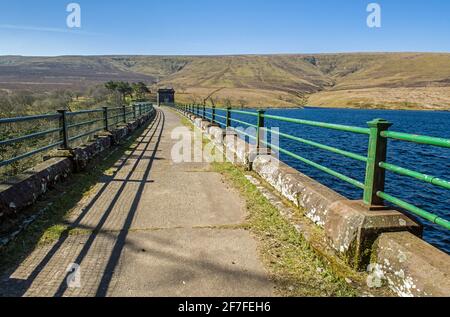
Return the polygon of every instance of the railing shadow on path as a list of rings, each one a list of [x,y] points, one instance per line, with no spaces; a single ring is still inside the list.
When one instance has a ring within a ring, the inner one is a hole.
[[[158,137],[161,138],[164,125],[164,114],[158,110],[157,114],[158,116],[147,130],[131,153],[121,162],[115,174],[116,175],[127,166],[128,162],[137,152],[141,152],[126,178],[112,200],[109,206],[96,226],[76,260],[75,263],[80,263],[86,255],[99,232],[100,232],[108,217],[117,202],[127,183],[138,166],[139,162],[145,154],[157,132],[158,128],[162,125]],[[24,296],[40,273],[60,249],[69,237],[72,230],[79,227],[81,223],[89,212],[94,206],[99,199],[105,192],[110,184],[118,180],[111,179],[104,182],[101,188],[83,210],[76,220],[72,222],[68,228],[63,232],[58,240],[29,275],[26,280],[17,280],[11,279],[5,283],[15,285],[9,285],[8,289],[10,293],[5,295],[15,297]],[[65,278],[54,296],[62,296],[67,287]],[[127,218],[127,222],[124,226],[130,227],[136,208],[134,209]],[[159,139],[150,158],[155,159],[159,142]],[[140,188],[145,186],[148,182],[144,176]],[[147,168],[146,176],[149,175],[152,164],[152,161]],[[145,150],[138,150],[140,144],[145,143]],[[135,201],[139,202],[140,196],[136,195]],[[149,136],[150,134],[150,140],[143,142]]]
[[[19,281],[20,285],[15,285],[13,293],[8,294],[8,296],[21,296],[25,295],[39,275],[61,249],[70,236],[70,230],[75,229],[89,230],[90,234],[79,253],[74,259],[74,263],[81,264],[93,247],[95,240],[100,234],[114,240],[111,252],[108,248],[108,258],[105,266],[101,268],[103,272],[94,292],[89,292],[92,296],[105,297],[110,293],[110,285],[124,248],[126,244],[132,250],[140,252],[140,248],[131,241],[126,241],[140,202],[146,184],[155,182],[149,179],[154,162],[162,158],[155,157],[159,151],[159,146],[162,139],[165,125],[165,116],[162,111],[158,111],[158,116],[141,139],[131,154],[126,157],[120,164],[116,176],[127,165],[132,158],[136,160],[124,180],[111,177],[106,177],[101,188],[86,206],[78,217],[62,235],[58,241],[47,253],[26,280]],[[151,240],[156,244],[154,248],[147,248],[146,252],[161,259],[165,259],[178,264],[182,260],[190,269],[173,268],[172,276],[182,275],[185,281],[196,278],[185,272],[195,270],[205,270],[228,276],[233,279],[242,280],[248,279],[262,281],[267,281],[267,276],[262,275],[258,272],[244,271],[237,268],[230,268],[205,258],[193,258],[184,256],[168,251],[162,251],[157,245],[164,245],[175,247],[174,242],[153,236]],[[103,228],[124,192],[125,186],[129,183],[135,183],[139,184],[126,215],[123,226],[119,230],[109,231]],[[122,181],[122,185],[115,193],[101,217],[95,226],[84,225],[82,222],[111,183]],[[67,279],[71,273],[67,273],[58,278],[59,286],[53,296],[58,297],[65,296],[68,290]],[[138,180],[131,179],[139,164],[145,156],[149,160],[144,169],[143,176]],[[154,143],[154,148],[148,153],[149,146]],[[139,149],[139,145],[145,145],[144,149]],[[151,139],[144,142],[147,138]]]
[[[138,205],[151,170],[164,129],[165,121],[164,113],[160,112],[160,114],[157,125],[150,137],[150,141],[153,140],[159,128],[159,131],[154,149],[152,152],[151,156],[138,190],[135,195],[131,206],[128,212],[123,228],[121,229],[116,241],[103,275],[96,295],[101,297],[105,296],[115,268],[117,264],[126,240],[128,233],[137,210]],[[105,212],[100,221],[92,233],[74,263],[81,263],[86,256],[95,239],[105,223],[113,209],[116,205],[128,182],[137,168],[139,163],[142,159],[152,142],[147,142],[144,149],[138,158],[114,197]],[[63,296],[68,287],[66,281],[66,279],[70,273],[68,274],[61,284],[55,295],[57,297]]]

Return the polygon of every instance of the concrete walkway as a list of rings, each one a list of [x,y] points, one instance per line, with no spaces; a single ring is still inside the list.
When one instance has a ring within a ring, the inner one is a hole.
[[[227,187],[219,174],[210,172],[207,163],[192,163],[174,164],[171,159],[172,146],[177,141],[171,140],[171,133],[174,128],[181,126],[180,117],[169,109],[158,109],[157,117],[139,139],[138,145],[131,155],[125,156],[116,163],[119,170],[113,177],[101,179],[92,193],[82,201],[69,218],[72,227],[83,230],[74,234],[65,235],[53,244],[37,248],[17,267],[8,272],[0,281],[0,296],[267,296],[273,295],[273,286],[258,257],[256,242],[247,231],[222,228],[242,223],[246,217],[245,205],[237,192]],[[79,265],[79,275],[66,273],[71,264]],[[68,276],[75,278],[68,288]]]

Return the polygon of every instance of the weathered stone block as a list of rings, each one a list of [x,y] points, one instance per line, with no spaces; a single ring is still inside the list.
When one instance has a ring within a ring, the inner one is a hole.
[[[196,127],[201,128],[201,126],[203,119],[201,118],[196,117],[194,120],[194,123]]]
[[[329,188],[290,167],[276,158],[267,155],[257,157],[252,165],[253,170],[287,199],[303,209],[305,215],[316,224],[325,229],[325,233],[328,243],[337,253],[341,257],[355,268],[362,268],[369,263],[370,253],[373,243],[382,232],[410,231],[420,235],[422,228],[406,216],[398,211],[390,210],[370,211],[360,202],[350,201]]]
[[[371,272],[387,280],[390,288],[395,291],[398,295],[407,297],[418,296],[450,297],[450,256],[435,248],[421,239],[408,232],[398,232],[396,233],[384,233],[380,235],[375,245],[372,259]]]
[[[300,194],[307,194],[306,191],[313,180],[304,175],[272,156],[268,155],[259,155],[253,160],[252,169],[286,198],[298,206],[300,206],[299,197]],[[301,207],[305,208],[309,205],[306,201],[310,202],[310,197],[307,197],[302,203]]]
[[[127,125],[123,127],[119,127],[111,131],[111,134],[113,145],[117,145],[121,143],[124,139],[125,140],[129,133]]]
[[[87,167],[89,162],[93,159],[112,146],[112,138],[107,136],[100,136],[90,143],[86,145],[72,150],[72,158],[74,165],[76,171],[83,171]]]
[[[139,128],[140,124],[139,120],[135,120],[137,121],[129,122],[127,126],[130,134],[137,130]]]
[[[249,155],[252,151],[256,150],[256,146],[248,143],[243,140],[236,135],[238,134],[227,134],[224,140],[224,144],[226,148],[227,153],[227,157],[231,162],[245,167],[250,170],[251,169]]]
[[[33,204],[40,196],[44,194],[59,181],[66,178],[72,173],[73,169],[72,161],[68,158],[53,158],[39,164],[34,167],[15,177],[0,184],[0,223],[3,217],[13,215],[23,209]]]
[[[333,247],[349,264],[358,269],[365,269],[369,263],[373,245],[378,237],[383,233],[388,232],[401,232],[408,231],[420,236],[422,233],[422,227],[405,215],[396,210],[384,210],[370,211],[360,201],[340,200],[328,206],[324,226],[326,235],[329,245]]]
[[[210,121],[202,120],[201,125],[201,129],[204,131],[208,131],[209,128],[213,126],[213,125]]]
[[[214,139],[222,139],[223,141],[223,137],[225,136],[225,131],[219,127],[217,126],[211,126],[208,130],[208,134]]]

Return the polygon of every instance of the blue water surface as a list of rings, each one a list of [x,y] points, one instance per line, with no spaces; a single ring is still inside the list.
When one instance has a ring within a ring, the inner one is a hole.
[[[450,112],[406,111],[340,109],[307,108],[305,109],[277,109],[267,110],[268,114],[322,122],[367,127],[367,122],[377,118],[386,119],[393,123],[392,131],[403,132],[446,138],[450,138]],[[388,162],[400,166],[445,179],[450,181],[450,149],[391,140],[388,146]],[[401,176],[387,172],[386,192],[392,195],[438,215],[446,219],[450,219],[450,191],[407,177]],[[282,132],[363,155],[367,157],[368,136],[269,120],[265,123],[269,127],[278,127]],[[315,162],[333,169],[343,174],[364,182],[365,170],[365,163],[346,158],[341,156],[287,139],[280,138],[281,147]],[[350,199],[362,199],[363,191],[334,177],[322,172],[286,155],[282,154],[281,159],[289,165],[306,174]],[[435,246],[450,254],[450,234],[448,230],[419,218],[420,222],[424,225],[424,239]],[[255,123],[255,118],[250,116],[233,114],[234,118],[244,121]]]

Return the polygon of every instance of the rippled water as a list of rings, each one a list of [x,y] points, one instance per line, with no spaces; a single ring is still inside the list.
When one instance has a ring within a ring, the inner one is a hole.
[[[398,111],[372,110],[332,109],[306,108],[308,109],[288,109],[268,110],[269,114],[316,121],[366,127],[368,121],[378,118],[389,120],[394,124],[392,131],[412,133],[446,138],[450,138],[450,112]],[[450,149],[441,148],[391,140],[388,146],[388,162],[448,180],[450,180]],[[448,219],[450,218],[450,191],[407,177],[401,176],[388,172],[386,192],[394,196],[407,201],[419,207]],[[354,134],[288,123],[282,123],[268,120],[266,125],[279,127],[282,132],[354,152],[366,156],[368,143],[368,136]],[[281,147],[363,182],[365,174],[365,163],[345,158],[341,156],[290,140],[280,138]],[[286,155],[281,155],[281,159],[288,164],[351,199],[362,199],[362,191]],[[450,254],[450,231],[424,220],[420,220],[425,226],[424,236],[425,240]],[[240,119],[247,121],[255,121],[251,118],[239,115]]]

